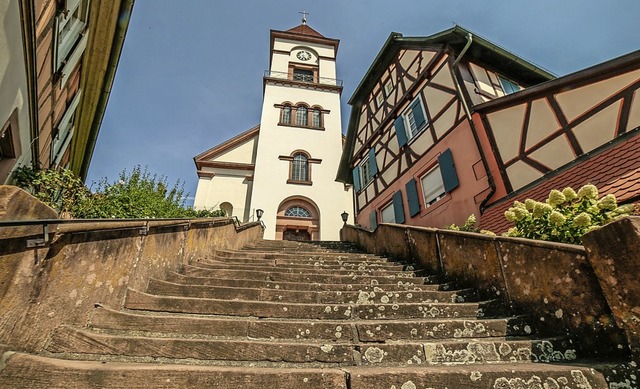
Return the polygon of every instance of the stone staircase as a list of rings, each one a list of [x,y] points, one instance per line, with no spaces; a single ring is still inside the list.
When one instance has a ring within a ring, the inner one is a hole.
[[[527,317],[508,315],[500,301],[480,301],[473,289],[457,289],[449,282],[408,265],[357,251],[352,245],[336,242],[303,243],[262,240],[240,251],[218,251],[215,257],[185,266],[180,272],[167,272],[165,279],[150,279],[146,291],[129,290],[123,308],[96,306],[85,325],[58,327],[41,355],[6,352],[0,366],[0,388],[73,388],[77,387],[140,388],[170,387],[187,388],[385,388],[389,389],[462,388],[608,388],[603,376],[593,369],[574,363],[578,352],[569,339],[537,337]]]

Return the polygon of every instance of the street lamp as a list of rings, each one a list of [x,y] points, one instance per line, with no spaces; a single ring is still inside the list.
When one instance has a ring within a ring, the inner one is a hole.
[[[344,223],[344,225],[346,225],[348,218],[349,214],[345,211],[343,211],[343,214],[342,212],[341,217]]]
[[[256,213],[257,219],[259,222],[260,220],[263,215],[264,211],[261,209],[256,209]]]

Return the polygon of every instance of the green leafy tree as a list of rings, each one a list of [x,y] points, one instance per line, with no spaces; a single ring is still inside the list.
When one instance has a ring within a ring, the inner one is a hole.
[[[503,235],[517,237],[576,244],[581,244],[584,234],[616,219],[628,215],[633,209],[628,206],[618,207],[615,196],[611,194],[606,195],[599,198],[597,188],[593,185],[588,184],[576,191],[569,187],[561,191],[555,189],[551,191],[547,200],[543,203],[528,198],[524,203],[515,201],[513,206],[505,212],[506,219],[516,225]]]

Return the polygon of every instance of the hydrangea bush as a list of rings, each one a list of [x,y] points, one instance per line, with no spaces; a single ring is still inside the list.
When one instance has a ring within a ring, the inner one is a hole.
[[[481,230],[475,226],[476,222],[476,218],[475,214],[471,214],[462,226],[457,226],[456,224],[452,224],[445,227],[445,229],[452,230],[469,232],[473,232],[482,233],[488,235],[496,235],[492,232],[487,230]]]
[[[513,206],[505,212],[505,216],[508,221],[515,223],[514,227],[510,229],[504,235],[514,237],[518,237],[575,244],[581,244],[584,234],[618,218],[629,215],[632,209],[628,206],[618,206],[614,195],[609,194],[599,198],[598,189],[593,185],[589,184],[580,188],[577,192],[573,189],[568,187],[561,191],[553,189],[545,203],[529,199],[524,202],[515,201]]]

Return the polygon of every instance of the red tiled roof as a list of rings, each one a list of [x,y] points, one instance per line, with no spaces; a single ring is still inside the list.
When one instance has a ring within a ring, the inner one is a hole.
[[[545,201],[552,188],[561,190],[566,187],[571,187],[576,190],[586,184],[593,184],[598,188],[601,195],[608,194],[614,194],[620,203],[628,203],[640,200],[640,134],[627,140],[583,161],[572,167],[507,200],[489,207],[481,217],[480,224],[482,228],[498,233],[504,232],[514,225],[505,219],[504,212],[517,200],[522,202],[529,198],[539,201]]]
[[[302,24],[298,26],[290,29],[285,32],[287,32],[299,34],[304,35],[313,36],[323,38],[325,37],[310,27],[306,24]]]

